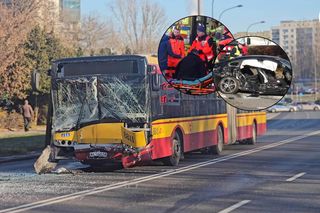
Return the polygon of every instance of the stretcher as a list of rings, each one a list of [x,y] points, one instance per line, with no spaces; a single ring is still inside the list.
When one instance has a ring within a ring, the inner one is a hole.
[[[175,88],[187,94],[198,95],[205,94],[209,94],[215,92],[215,87],[213,81],[213,75],[211,71],[209,74],[203,77],[192,81],[188,80],[184,80],[174,79],[169,80],[169,83]]]

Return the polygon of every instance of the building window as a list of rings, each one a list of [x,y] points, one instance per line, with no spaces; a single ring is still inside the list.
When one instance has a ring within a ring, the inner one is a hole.
[[[60,0],[60,8],[62,16],[63,21],[70,23],[75,23],[80,22],[80,0]]]

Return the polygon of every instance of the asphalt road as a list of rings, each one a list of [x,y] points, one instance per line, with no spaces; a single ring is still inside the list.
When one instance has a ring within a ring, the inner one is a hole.
[[[320,212],[320,112],[292,112],[290,113],[280,113],[268,122],[268,133],[258,139],[259,143],[255,146],[249,145],[234,145],[226,147],[222,156],[205,155],[198,153],[187,154],[184,161],[177,168],[162,166],[159,162],[152,165],[127,169],[122,169],[116,166],[95,170],[73,162],[67,162],[59,166],[72,170],[72,174],[54,174],[36,175],[32,170],[32,160],[0,164],[0,212],[17,212],[21,211],[32,212],[221,212],[225,213],[230,211],[239,212]]]
[[[284,97],[282,96],[265,95],[253,96],[252,94],[248,93],[227,94],[222,94],[224,93],[219,92],[220,97],[221,97],[228,103],[233,106],[246,110],[260,110],[265,109],[275,104]]]

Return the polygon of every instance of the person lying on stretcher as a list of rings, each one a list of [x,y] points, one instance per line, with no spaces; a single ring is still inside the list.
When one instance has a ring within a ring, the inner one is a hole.
[[[181,90],[182,89],[186,90],[187,93],[209,93],[214,92],[213,79],[213,74],[207,69],[207,65],[200,58],[197,50],[192,50],[189,54],[180,61],[173,76],[173,79],[169,80],[169,83],[174,87]]]

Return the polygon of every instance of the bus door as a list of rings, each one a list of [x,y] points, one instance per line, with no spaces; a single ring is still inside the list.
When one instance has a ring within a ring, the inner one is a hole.
[[[237,121],[236,123],[237,108],[234,107],[228,104],[226,104],[227,111],[228,125],[228,140],[229,138],[228,144],[231,144],[235,142],[237,138]]]

